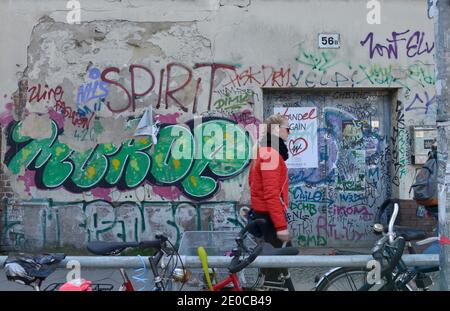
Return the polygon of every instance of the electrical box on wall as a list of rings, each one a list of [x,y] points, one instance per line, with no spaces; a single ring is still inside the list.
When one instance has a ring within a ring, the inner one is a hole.
[[[437,131],[435,126],[411,126],[412,142],[412,164],[424,164],[428,158],[429,151],[431,151],[433,143],[434,143],[437,137]]]

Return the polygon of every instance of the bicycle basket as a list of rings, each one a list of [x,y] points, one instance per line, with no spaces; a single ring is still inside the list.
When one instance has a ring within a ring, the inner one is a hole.
[[[198,256],[197,248],[201,246],[204,247],[208,256],[224,256],[236,246],[235,240],[238,235],[238,232],[230,231],[187,231],[183,233],[178,252],[180,255],[191,256]],[[247,268],[237,274],[243,287],[252,287],[258,279],[258,268]],[[189,282],[187,286],[195,290],[199,287],[205,287],[206,283],[204,279],[204,271],[200,268],[194,268],[190,270],[192,274]],[[218,280],[223,280],[229,273],[227,268],[215,268],[215,270]],[[243,243],[250,249],[256,246],[256,243],[251,238],[247,236]]]

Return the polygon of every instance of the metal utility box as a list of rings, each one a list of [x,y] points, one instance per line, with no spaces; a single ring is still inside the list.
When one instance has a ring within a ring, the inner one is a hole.
[[[412,163],[420,165],[425,163],[428,157],[429,150],[430,152],[435,141],[437,136],[437,131],[435,126],[411,126],[412,151]]]

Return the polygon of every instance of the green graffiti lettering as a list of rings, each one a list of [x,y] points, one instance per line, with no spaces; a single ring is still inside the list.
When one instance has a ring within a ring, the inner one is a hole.
[[[197,160],[192,170],[182,184],[185,191],[191,196],[195,197],[209,194],[214,192],[218,186],[217,182],[214,177],[224,179],[234,176],[242,171],[249,162],[250,156],[250,144],[249,137],[244,130],[235,124],[225,120],[213,120],[202,123],[194,129],[194,135],[197,145]],[[204,176],[204,171],[208,167],[213,176]]]
[[[119,152],[115,155],[109,158],[109,170],[105,178],[105,179],[109,184],[114,185],[118,183],[123,175],[125,170],[125,182],[127,187],[134,187],[140,184],[145,178],[150,168],[151,160],[147,150],[151,147],[152,143],[151,139],[147,137],[143,137],[135,140],[128,140],[123,143]]]
[[[108,171],[108,160],[107,156],[114,154],[118,149],[112,144],[102,144],[88,150],[75,152],[71,155],[71,159],[75,164],[75,169],[71,178],[76,185],[81,188],[90,188],[99,183]]]
[[[17,123],[12,132],[12,139],[16,142],[22,142],[31,141],[17,152],[8,164],[8,166],[14,174],[18,174],[22,166],[26,168],[40,168],[44,166],[42,177],[42,186],[49,188],[54,188],[60,186],[70,175],[73,169],[73,165],[69,162],[63,162],[70,155],[71,151],[66,144],[62,144],[56,140],[58,132],[57,124],[52,120],[51,127],[52,132],[49,138],[31,140],[31,138],[21,134],[22,122]],[[34,160],[34,167],[29,167]]]
[[[23,148],[19,150],[8,164],[8,166],[14,174],[18,174],[22,167],[28,168],[33,161],[35,160],[34,166],[38,168],[45,164],[51,156],[55,148],[52,148],[57,136],[57,127],[55,122],[52,122],[52,132],[49,138],[31,140],[33,139],[21,134],[22,122],[18,122],[13,128],[11,137],[16,143],[23,143],[29,141]]]
[[[21,121],[11,127],[10,146],[5,161],[10,170],[15,174],[23,174],[22,168],[36,170],[35,180],[36,186],[41,189],[50,189],[62,186],[71,191],[80,192],[105,184],[125,189],[137,187],[147,180],[160,185],[177,185],[189,198],[204,199],[214,194],[218,189],[218,182],[237,175],[242,172],[249,163],[251,142],[248,133],[236,124],[224,119],[214,119],[198,125],[192,132],[187,126],[177,125],[167,125],[162,127],[158,136],[158,142],[151,151],[152,139],[148,137],[127,140],[118,147],[110,143],[101,144],[84,151],[73,150],[67,145],[58,140],[58,128],[56,122],[52,121],[50,137],[36,139],[23,135]]]
[[[209,162],[205,160],[199,160],[195,162],[195,163],[190,173],[187,178],[183,180],[182,184],[185,191],[189,196],[196,197],[207,196],[214,192],[217,188],[217,182],[211,177],[205,176],[201,176],[206,167],[208,166]]]
[[[239,172],[248,164],[250,157],[250,139],[246,132],[240,127],[225,120],[214,120],[203,123],[194,130],[195,139],[202,138],[203,142],[203,159],[207,160],[212,173],[220,177],[228,177],[236,175]],[[199,150],[202,145],[199,142]],[[213,140],[213,143],[208,143]]]
[[[71,155],[72,151],[68,146],[57,141],[53,146],[53,151],[52,155],[50,159],[45,166],[43,171],[42,180],[43,185],[48,188],[55,188],[61,186],[67,179],[73,171],[73,164],[65,160]]]
[[[159,182],[167,184],[173,184],[183,179],[193,163],[193,138],[188,129],[178,125],[170,125],[161,129],[158,141],[152,154],[153,164],[151,170],[152,176]]]

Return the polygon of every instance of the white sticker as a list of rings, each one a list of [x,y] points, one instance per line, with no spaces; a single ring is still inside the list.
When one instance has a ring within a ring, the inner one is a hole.
[[[323,33],[318,35],[318,47],[321,48],[330,48],[335,49],[340,48],[340,35],[335,33]]]
[[[379,128],[379,121],[371,121],[371,124],[372,128]]]

